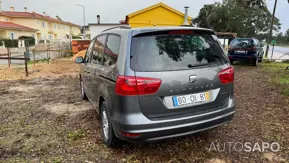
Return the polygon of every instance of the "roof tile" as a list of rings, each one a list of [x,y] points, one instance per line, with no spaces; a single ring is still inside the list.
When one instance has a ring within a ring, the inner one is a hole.
[[[44,15],[34,12],[24,12],[8,11],[2,11],[1,13],[0,11],[0,16],[3,15],[3,16],[12,17],[16,17],[29,18],[33,18],[45,20],[54,22],[66,24],[68,25],[80,27],[81,26],[72,23],[59,20],[60,19],[53,18],[49,16]]]
[[[31,31],[37,31],[37,29],[35,29],[28,27],[17,24],[10,22],[6,22],[0,21],[0,29],[14,29],[18,30]]]

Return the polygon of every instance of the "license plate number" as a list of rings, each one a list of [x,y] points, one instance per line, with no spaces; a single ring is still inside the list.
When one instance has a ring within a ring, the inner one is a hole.
[[[246,51],[242,50],[236,50],[235,53],[241,53],[243,54],[248,53]]]
[[[173,98],[173,102],[174,106],[179,106],[193,104],[193,105],[198,104],[200,104],[205,103],[209,101],[209,92],[202,92],[204,93],[199,93],[187,95],[179,96],[174,96]]]

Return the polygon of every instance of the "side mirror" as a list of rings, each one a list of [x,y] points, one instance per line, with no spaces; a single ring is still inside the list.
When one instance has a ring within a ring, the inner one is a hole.
[[[82,56],[78,56],[75,60],[76,63],[80,64],[84,62],[84,60]]]

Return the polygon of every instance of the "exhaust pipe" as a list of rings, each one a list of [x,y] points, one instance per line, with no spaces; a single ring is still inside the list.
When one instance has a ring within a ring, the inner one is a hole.
[[[188,8],[190,7],[186,6],[183,8],[185,8],[185,12],[183,25],[189,25],[188,20]]]
[[[100,24],[100,15],[97,15],[97,24]]]

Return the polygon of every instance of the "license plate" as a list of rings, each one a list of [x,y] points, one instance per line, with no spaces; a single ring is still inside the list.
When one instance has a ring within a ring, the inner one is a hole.
[[[241,50],[236,50],[235,53],[240,53],[244,54],[248,52],[247,51]]]
[[[175,107],[178,106],[189,105],[193,105],[205,103],[209,101],[209,92],[202,92],[204,93],[199,93],[187,95],[179,96],[174,96],[173,99],[173,103]]]

